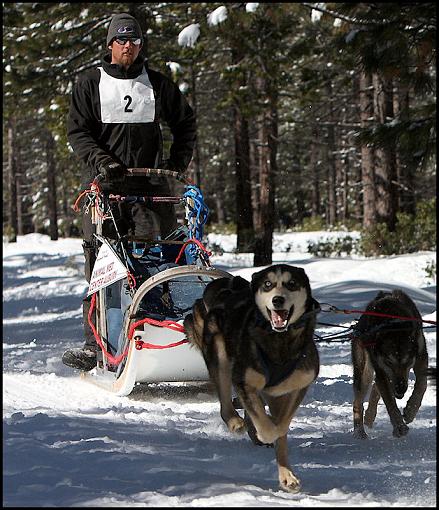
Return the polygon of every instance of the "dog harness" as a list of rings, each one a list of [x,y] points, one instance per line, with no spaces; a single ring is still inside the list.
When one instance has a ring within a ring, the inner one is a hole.
[[[414,321],[403,321],[396,319],[391,319],[393,320],[388,320],[373,326],[368,329],[359,327],[359,322],[353,327],[351,335],[350,335],[352,339],[359,339],[364,347],[374,347],[376,344],[376,335],[382,331],[386,332],[391,331],[405,331],[409,330],[413,328],[412,323]]]
[[[256,344],[256,350],[267,382],[265,386],[266,388],[275,386],[287,378],[293,373],[300,361],[306,357],[305,352],[306,344],[300,353],[295,358],[290,359],[283,363],[273,363],[259,346]],[[289,326],[288,329],[296,329],[302,327],[307,319],[321,310],[320,304],[312,297],[311,310],[303,314],[299,320]],[[257,312],[256,325],[266,330],[271,330],[271,326],[267,325],[267,321],[258,309]]]
[[[257,348],[257,353],[264,372],[264,375],[267,381],[265,388],[275,386],[287,378],[293,373],[301,359],[305,358],[306,354],[302,352],[295,358],[283,363],[274,363],[268,359],[266,355],[258,345]]]

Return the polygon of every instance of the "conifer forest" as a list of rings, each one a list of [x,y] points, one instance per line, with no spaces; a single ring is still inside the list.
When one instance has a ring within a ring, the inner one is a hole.
[[[290,229],[327,230],[342,228],[362,231],[364,254],[394,253],[436,248],[436,2],[341,3],[203,3],[168,2],[128,3],[3,3],[3,236],[12,243],[17,236],[33,232],[48,234],[51,239],[81,236],[80,216],[71,208],[80,191],[81,164],[67,142],[66,124],[72,87],[82,72],[97,66],[107,51],[106,34],[112,15],[127,11],[140,22],[145,41],[141,51],[150,67],[174,79],[197,115],[197,141],[187,175],[201,188],[210,211],[208,229],[237,234],[237,251],[255,253],[255,265],[271,264],[273,232]],[[171,132],[163,125],[165,154],[171,144]]]

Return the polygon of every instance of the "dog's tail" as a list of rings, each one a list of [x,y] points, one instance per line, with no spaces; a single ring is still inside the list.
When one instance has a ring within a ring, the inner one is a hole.
[[[207,312],[204,303],[203,299],[197,299],[194,304],[192,313],[187,315],[184,321],[184,326],[186,333],[186,337],[192,346],[198,347],[197,348],[202,351],[203,349],[203,335],[204,323]]]

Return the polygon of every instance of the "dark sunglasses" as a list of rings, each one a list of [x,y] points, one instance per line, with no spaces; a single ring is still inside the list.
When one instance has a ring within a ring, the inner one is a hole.
[[[115,38],[114,40],[117,44],[121,45],[125,45],[127,41],[128,41],[137,46],[139,46],[141,43],[141,39],[139,38]]]

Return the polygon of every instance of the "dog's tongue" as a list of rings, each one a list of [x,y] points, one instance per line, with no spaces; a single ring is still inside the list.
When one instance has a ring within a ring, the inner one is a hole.
[[[271,317],[272,323],[275,328],[282,328],[285,326],[288,316],[288,311],[286,310],[272,310],[271,313]]]

